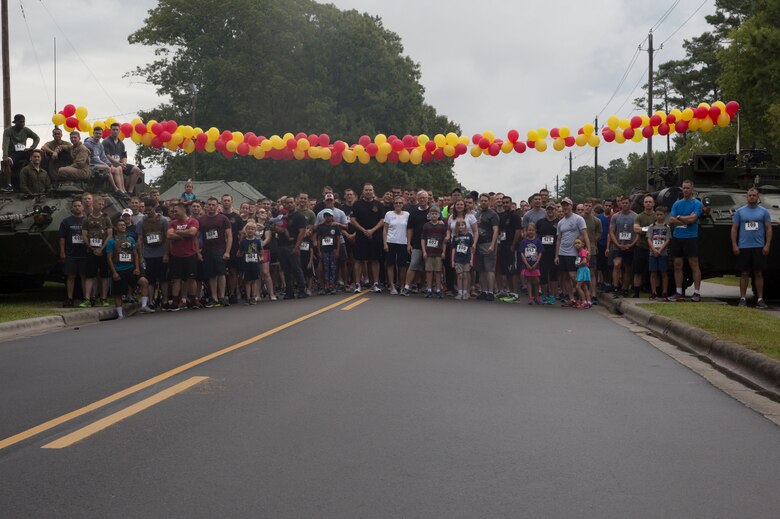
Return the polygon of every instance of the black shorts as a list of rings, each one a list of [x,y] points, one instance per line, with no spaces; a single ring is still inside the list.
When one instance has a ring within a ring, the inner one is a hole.
[[[167,281],[167,263],[163,263],[163,257],[157,258],[145,258],[145,276],[151,286],[154,287],[158,282],[161,283]]]
[[[698,238],[674,238],[673,236],[670,246],[670,252],[671,256],[678,258],[685,257],[683,258],[698,257]]]
[[[243,273],[243,278],[244,282],[251,282],[255,281],[259,279],[260,270],[258,269],[252,269],[248,270],[244,270]]]
[[[136,165],[130,164],[129,163],[124,166],[122,171],[124,175],[129,176],[132,174],[133,167],[134,169]]]
[[[356,237],[354,249],[353,251],[355,260],[362,261],[378,261],[382,259],[383,253],[383,244],[375,239],[370,239],[359,233]]]
[[[204,250],[202,254],[203,256],[203,275],[205,279],[209,279],[225,275],[226,271],[226,260],[223,259],[224,251],[216,250]]]
[[[622,250],[617,248],[612,250],[611,257],[614,264],[614,260],[620,258],[622,262],[622,265],[626,267],[633,266],[635,254],[634,253],[634,247],[627,250]]]
[[[310,269],[308,266],[313,251],[309,250],[310,251],[299,251],[298,255],[301,267],[302,270],[306,279],[311,279],[314,275],[314,269],[316,269],[317,262],[316,257],[312,262],[312,266]]]
[[[116,271],[120,278],[121,279],[112,281],[112,294],[115,296],[120,296],[127,295],[128,290],[131,286],[135,287],[137,284],[137,280],[134,275],[132,269],[126,269],[128,270]]]
[[[389,267],[390,266],[401,268],[406,268],[409,264],[410,256],[407,250],[407,245],[404,244],[388,243],[388,250],[385,255],[385,265]]]
[[[111,277],[110,271],[108,265],[106,254],[105,252],[99,256],[92,254],[88,254],[86,261],[86,277],[90,279],[98,277],[103,278],[107,278]]]
[[[633,262],[633,274],[643,274],[649,271],[649,250],[637,247],[634,255]]]
[[[554,262],[554,251],[549,253],[543,253],[539,266],[541,275],[540,278],[540,283],[545,286],[551,282],[558,282],[558,269]]]
[[[512,251],[511,244],[506,246],[499,246],[498,251],[498,273],[505,276],[517,274],[518,272],[517,266],[518,262],[515,251]]]
[[[736,258],[736,270],[739,272],[764,272],[767,268],[767,256],[763,255],[762,249],[764,248],[759,247],[755,248],[750,248],[740,249],[739,255]]]
[[[82,258],[66,257],[65,261],[62,268],[63,272],[66,276],[79,276],[86,279],[86,258]]]
[[[171,280],[182,279],[184,280],[195,279],[197,274],[198,263],[196,254],[191,256],[181,257],[171,256],[169,262],[169,272]]]
[[[558,272],[576,272],[577,268],[575,256],[559,256]]]

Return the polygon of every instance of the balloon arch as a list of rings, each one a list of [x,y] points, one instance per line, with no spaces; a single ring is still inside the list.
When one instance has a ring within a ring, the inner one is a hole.
[[[68,131],[92,133],[94,128],[106,128],[119,123],[119,139],[130,138],[134,143],[158,149],[165,148],[171,151],[220,153],[226,157],[238,156],[251,156],[257,159],[290,160],[319,159],[338,166],[341,162],[366,164],[370,161],[419,164],[467,155],[474,157],[526,152],[530,148],[542,153],[548,149],[548,136],[555,151],[561,151],[568,147],[600,146],[602,141],[622,143],[627,141],[640,142],[653,136],[699,131],[708,132],[716,126],[729,127],[739,108],[737,101],[717,101],[712,104],[700,103],[696,108],[674,109],[667,113],[659,111],[650,116],[638,115],[630,118],[608,117],[606,126],[598,130],[589,122],[573,133],[568,126],[527,130],[525,141],[521,139],[520,133],[514,129],[508,131],[505,139],[499,138],[490,130],[470,136],[452,133],[435,135],[432,139],[426,134],[397,136],[381,134],[371,137],[364,134],[356,143],[334,140],[326,134],[289,133],[267,137],[250,132],[220,130],[212,126],[207,130],[179,124],[174,120],[144,122],[139,118],[121,123],[113,118],[88,122],[88,108],[68,104],[59,112],[52,116],[52,122]]]

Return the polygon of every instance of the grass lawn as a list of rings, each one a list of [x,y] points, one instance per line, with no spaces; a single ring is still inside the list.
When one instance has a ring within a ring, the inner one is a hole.
[[[780,318],[763,311],[750,308],[741,308],[734,306],[699,303],[652,303],[639,305],[644,309],[651,311],[657,314],[681,321],[702,329],[721,339],[738,343],[774,359],[780,360]]]
[[[722,277],[706,279],[705,281],[722,285],[728,286],[739,287],[740,278],[734,275],[727,275]]]
[[[48,282],[41,288],[10,294],[0,293],[0,322],[31,318],[52,315],[61,315],[74,309],[63,309],[62,305],[65,294],[64,284]]]

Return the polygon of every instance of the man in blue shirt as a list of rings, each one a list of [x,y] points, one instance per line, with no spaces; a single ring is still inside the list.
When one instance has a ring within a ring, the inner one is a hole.
[[[698,254],[698,220],[702,213],[703,208],[701,202],[694,197],[693,189],[694,185],[691,180],[684,180],[682,184],[683,198],[674,203],[670,212],[669,224],[674,226],[673,237],[671,244],[671,253],[674,258],[674,274],[676,286],[676,295],[670,296],[669,301],[684,301],[683,280],[683,260],[687,259],[692,272],[694,287],[694,293],[691,300],[698,303],[701,299],[700,293],[701,277]]]
[[[732,217],[731,239],[733,252],[736,257],[736,267],[740,274],[740,299],[738,306],[742,307],[747,306],[746,299],[746,293],[749,276],[752,270],[754,276],[754,287],[757,297],[756,308],[763,309],[769,308],[763,299],[763,293],[764,285],[763,272],[767,267],[767,257],[770,251],[772,236],[771,216],[767,209],[759,205],[759,194],[757,188],[750,188],[747,192],[747,204],[739,208]]]

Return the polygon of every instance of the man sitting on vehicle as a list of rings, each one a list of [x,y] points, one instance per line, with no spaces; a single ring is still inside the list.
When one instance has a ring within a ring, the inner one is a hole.
[[[55,159],[62,153],[67,151],[73,157],[73,164],[69,166],[63,166],[58,169],[54,178],[55,181],[64,180],[87,180],[93,176],[89,167],[90,150],[82,144],[79,131],[72,131],[69,136],[71,144],[63,143],[53,150],[52,157]]]

